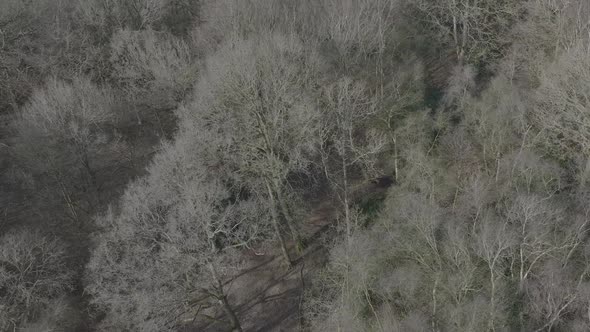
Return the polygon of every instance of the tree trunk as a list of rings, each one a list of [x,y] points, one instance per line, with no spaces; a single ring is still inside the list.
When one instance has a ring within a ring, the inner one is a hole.
[[[137,123],[138,126],[140,126],[142,125],[142,121],[139,110],[138,111],[137,106],[135,100],[133,102],[133,108],[136,115]]]
[[[352,230],[350,218],[350,211],[348,193],[348,179],[346,159],[342,157],[343,177],[343,203],[345,212],[346,232],[347,239],[347,243],[349,246],[352,234]]]
[[[488,325],[488,329],[495,332],[495,294],[496,290],[494,272],[494,268],[495,262],[493,262],[490,267],[490,280],[491,286],[490,307],[490,319]]]
[[[294,225],[294,220],[289,211],[288,208],[278,184],[275,183],[276,193],[280,208],[291,234],[293,240],[295,241],[298,247],[301,242],[301,238],[299,232]]]
[[[97,179],[96,174],[90,165],[90,160],[88,155],[87,150],[82,148],[81,150],[82,158],[82,162],[85,170],[89,178],[88,180],[88,184],[92,189],[94,193],[97,206],[96,208],[100,208],[102,204],[101,200],[100,195],[99,185]]]
[[[66,191],[66,188],[62,181],[58,178],[58,182],[61,187],[61,190],[64,201],[68,207],[69,210],[71,215],[70,217],[75,221],[78,227],[82,228],[83,226],[82,221],[79,217],[70,194]]]
[[[292,263],[288,253],[287,247],[279,226],[277,209],[273,191],[267,180],[266,185],[268,193],[271,206],[271,213],[273,226],[276,234],[279,240],[283,256],[289,268],[292,268]]]
[[[392,135],[392,138],[394,150],[394,174],[395,172],[394,178],[397,184],[398,182],[399,184],[399,161],[398,163],[399,157],[398,153],[397,140],[395,136],[396,135]]]
[[[213,260],[209,260],[209,268],[214,279],[215,285],[215,289],[216,287],[218,293],[217,295],[217,299],[219,303],[222,307],[230,322],[232,326],[232,331],[242,332],[243,331],[241,327],[240,323],[233,309],[229,303],[226,295],[224,291],[223,284],[220,279],[216,269],[212,261]]]

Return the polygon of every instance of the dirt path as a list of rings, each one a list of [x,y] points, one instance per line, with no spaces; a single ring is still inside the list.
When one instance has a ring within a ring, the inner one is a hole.
[[[326,251],[316,239],[334,223],[336,211],[334,205],[324,201],[315,208],[302,228],[302,234],[308,241],[308,246],[301,256],[296,254],[293,242],[288,243],[291,257],[298,257],[291,270],[285,267],[278,246],[273,246],[265,252],[244,251],[242,260],[245,267],[239,274],[226,284],[229,300],[234,307],[242,325],[244,331],[260,332],[267,331],[300,331],[300,306],[303,290],[303,281],[313,269],[323,266],[326,255]],[[216,315],[221,322],[201,321],[187,331],[228,331],[227,325],[223,322],[224,318],[221,312]]]
[[[234,307],[244,330],[250,332],[282,332],[301,331],[301,307],[304,288],[311,273],[321,268],[326,264],[328,251],[323,244],[322,238],[329,235],[336,224],[337,216],[337,204],[329,199],[324,199],[316,204],[309,216],[301,227],[302,235],[306,240],[307,246],[302,255],[296,255],[293,243],[288,243],[291,257],[298,257],[292,269],[286,269],[282,262],[282,258],[278,246],[274,246],[265,253],[256,253],[250,250],[243,253],[244,268],[239,274],[226,284],[229,300]],[[220,311],[216,315],[220,321],[198,321],[186,331],[204,331],[209,332],[228,331],[228,327]],[[385,191],[391,182],[377,182],[359,186],[356,196],[379,194]]]

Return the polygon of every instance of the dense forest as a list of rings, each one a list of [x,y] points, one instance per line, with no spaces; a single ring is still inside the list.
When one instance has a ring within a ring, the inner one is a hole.
[[[590,331],[590,1],[583,0],[0,0],[0,331]]]

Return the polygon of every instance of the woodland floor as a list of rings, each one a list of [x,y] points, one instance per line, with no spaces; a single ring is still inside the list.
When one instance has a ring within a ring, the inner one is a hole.
[[[307,246],[298,256],[293,242],[288,243],[291,258],[297,257],[292,268],[288,269],[283,262],[278,245],[262,250],[247,250],[242,253],[243,268],[238,275],[226,283],[230,303],[234,306],[244,331],[253,332],[280,332],[301,331],[303,322],[302,307],[304,290],[314,272],[324,267],[328,259],[327,239],[334,236],[338,221],[338,204],[329,198],[319,199],[300,229]],[[214,313],[215,319],[208,319],[198,316],[190,328],[186,327],[186,332],[221,332],[230,330],[221,311]],[[359,185],[355,191],[355,195],[358,199],[383,195],[391,183],[390,179]]]

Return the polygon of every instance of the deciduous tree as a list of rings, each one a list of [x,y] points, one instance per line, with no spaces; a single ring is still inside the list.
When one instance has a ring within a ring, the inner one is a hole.
[[[4,330],[15,330],[25,323],[35,321],[43,311],[48,309],[53,303],[73,289],[74,273],[71,267],[67,265],[67,247],[58,239],[44,235],[37,231],[22,228],[11,230],[0,238],[0,299],[0,327]]]
[[[354,176],[352,172],[360,170],[370,173],[375,173],[376,158],[385,146],[385,138],[375,130],[366,130],[366,125],[376,112],[376,101],[371,98],[361,82],[355,82],[345,77],[324,90],[322,101],[323,109],[320,148],[321,160],[327,177],[331,184],[337,197],[343,206],[347,240],[352,236],[353,228],[350,209],[352,204],[351,197],[352,180]]]
[[[292,262],[280,229],[280,216],[286,224],[295,240],[299,241],[297,226],[287,200],[291,189],[288,180],[289,175],[308,173],[312,155],[316,146],[319,121],[319,111],[310,94],[310,87],[316,84],[315,78],[319,69],[318,60],[313,52],[307,51],[295,36],[275,34],[260,36],[247,41],[231,40],[207,61],[207,70],[196,87],[195,100],[182,111],[191,118],[186,121],[220,138],[221,145],[219,149],[228,170],[227,174],[250,187],[253,192],[267,200],[276,232],[281,244],[285,261]]]
[[[77,78],[71,83],[52,78],[43,88],[36,91],[27,105],[25,105],[13,125],[18,136],[14,147],[16,155],[20,157],[27,169],[39,178],[41,183],[52,188],[61,196],[71,218],[78,221],[79,205],[93,204],[99,198],[98,194],[97,169],[93,163],[97,156],[117,147],[117,139],[107,127],[113,123],[115,116],[113,112],[114,99],[111,89],[98,87],[85,78]],[[91,195],[79,195],[87,190]]]

